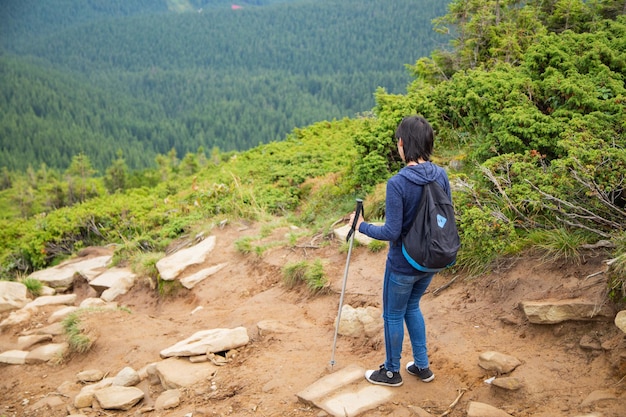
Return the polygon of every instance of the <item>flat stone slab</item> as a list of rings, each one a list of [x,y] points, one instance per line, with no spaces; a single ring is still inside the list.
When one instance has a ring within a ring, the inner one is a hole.
[[[210,362],[193,363],[185,359],[173,358],[169,358],[159,362],[156,367],[156,373],[163,387],[168,390],[186,387],[191,387],[203,381],[205,381],[213,377],[219,368]]]
[[[28,294],[27,287],[23,284],[18,282],[4,281],[0,281],[0,312],[18,309],[21,308],[31,300]]]
[[[72,259],[54,267],[49,268],[33,272],[29,277],[43,282],[47,285],[53,288],[69,288],[73,283],[75,274],[79,274],[86,278],[88,281],[92,279],[103,271],[109,263],[112,257],[111,255],[106,255],[82,260],[78,259]]]
[[[26,358],[29,353],[28,351],[18,350],[11,350],[0,353],[0,363],[9,364],[20,365],[24,365],[26,362]]]
[[[350,365],[325,376],[312,384],[303,390],[296,394],[299,399],[306,404],[313,405],[319,400],[330,393],[342,387],[350,384],[364,378],[365,369],[356,365]]]
[[[584,321],[601,320],[608,321],[613,320],[615,315],[612,309],[606,305],[599,305],[595,302],[581,299],[572,299],[562,300],[549,300],[523,301],[521,305],[526,316],[531,323],[538,324],[555,324],[570,320],[577,321]]]
[[[156,267],[160,275],[163,280],[175,280],[187,267],[205,262],[209,253],[214,249],[216,242],[216,236],[209,236],[195,246],[183,249],[176,252],[163,258],[156,263]]]
[[[393,394],[389,388],[377,385],[368,385],[355,392],[349,392],[337,395],[325,401],[321,402],[318,406],[331,415],[335,417],[353,417],[372,409],[390,400]]]
[[[162,350],[160,353],[161,358],[203,355],[209,353],[215,353],[237,348],[246,345],[249,341],[249,337],[246,328],[242,326],[232,329],[225,329],[221,328],[199,331],[195,333],[187,339],[183,340],[168,348]]]
[[[356,365],[350,365],[321,378],[297,394],[298,399],[305,404],[316,406],[334,417],[353,417],[391,400],[393,394],[389,388],[367,383],[364,378],[365,369]]]

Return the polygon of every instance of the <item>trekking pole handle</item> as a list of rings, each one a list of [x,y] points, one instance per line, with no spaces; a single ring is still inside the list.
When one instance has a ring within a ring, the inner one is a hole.
[[[356,229],[356,225],[361,214],[364,212],[363,207],[363,200],[358,198],[357,197],[356,202],[355,215],[352,223],[351,228],[347,236],[346,241],[349,241]]]

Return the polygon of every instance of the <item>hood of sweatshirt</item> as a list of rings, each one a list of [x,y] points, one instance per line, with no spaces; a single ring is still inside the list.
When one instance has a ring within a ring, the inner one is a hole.
[[[435,181],[440,175],[439,169],[441,168],[429,161],[419,164],[410,166],[406,166],[401,169],[398,174],[399,175],[405,178],[409,181],[417,185],[423,185]]]

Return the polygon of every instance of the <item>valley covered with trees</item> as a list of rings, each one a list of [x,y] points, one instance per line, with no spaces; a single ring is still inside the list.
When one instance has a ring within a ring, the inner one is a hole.
[[[77,2],[57,0],[41,4],[35,1],[11,1],[0,4],[0,15],[7,24],[0,27],[0,82],[3,86],[0,104],[0,167],[20,172],[41,167],[64,171],[76,155],[86,154],[99,174],[103,174],[121,152],[130,170],[154,169],[156,155],[165,155],[174,150],[182,159],[188,152],[210,154],[215,148],[222,152],[243,151],[261,144],[283,139],[292,129],[323,120],[339,119],[370,111],[374,104],[373,91],[380,86],[393,93],[404,93],[411,76],[405,66],[426,55],[445,39],[432,31],[431,19],[445,13],[445,3],[432,0],[386,2],[382,1],[272,1],[242,2],[239,9],[233,10],[230,2],[214,1],[147,2],[143,1]]]

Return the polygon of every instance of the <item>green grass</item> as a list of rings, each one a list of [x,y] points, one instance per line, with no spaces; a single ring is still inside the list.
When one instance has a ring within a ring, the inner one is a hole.
[[[43,288],[43,283],[35,278],[26,277],[18,281],[25,285],[29,293],[35,298],[40,296],[42,292]]]
[[[571,231],[561,228],[549,230],[542,229],[534,232],[529,235],[529,239],[533,244],[533,248],[542,252],[541,256],[543,260],[548,261],[564,260],[579,265],[582,261],[582,256],[580,250],[581,246],[588,242],[588,236],[583,233],[575,231]]]
[[[94,342],[93,338],[83,332],[84,330],[81,321],[81,310],[78,310],[68,315],[62,322],[62,325],[68,340],[69,347],[71,352],[80,353],[84,353],[90,350]]]
[[[372,252],[376,253],[381,251],[387,248],[388,247],[388,243],[384,241],[376,240],[372,240],[368,245],[368,249]]]
[[[283,278],[284,282],[289,288],[293,288],[302,283],[313,293],[318,293],[322,292],[327,288],[328,280],[324,272],[322,262],[319,258],[313,261],[302,261],[288,264],[283,267]]]

